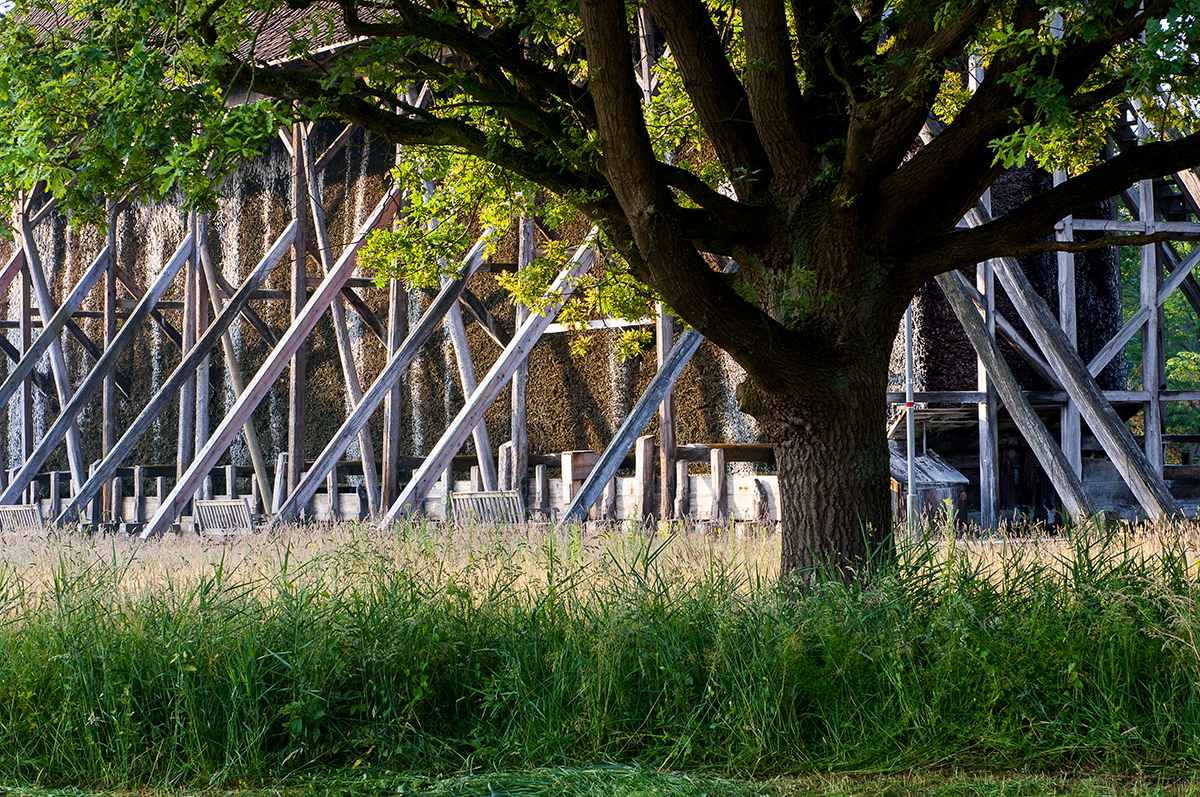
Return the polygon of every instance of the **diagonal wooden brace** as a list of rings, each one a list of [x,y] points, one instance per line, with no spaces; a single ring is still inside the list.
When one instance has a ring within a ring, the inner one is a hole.
[[[544,331],[555,318],[578,281],[589,269],[594,258],[591,245],[598,231],[594,227],[584,243],[579,247],[570,264],[558,275],[548,295],[558,297],[539,313],[533,314],[516,332],[511,343],[503,352],[426,458],[409,483],[384,516],[384,522],[394,521],[415,511],[420,507],[432,486],[442,474],[458,450],[511,378],[520,362],[524,361]]]

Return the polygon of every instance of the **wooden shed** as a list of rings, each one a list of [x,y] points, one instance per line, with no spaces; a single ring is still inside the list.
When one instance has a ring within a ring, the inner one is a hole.
[[[940,520],[953,518],[956,523],[964,517],[961,513],[965,486],[970,480],[932,451],[926,450],[914,459],[914,478],[917,497],[917,511],[921,517]],[[889,446],[890,459],[889,464],[893,514],[894,519],[897,524],[907,521],[907,461],[905,451],[894,443]]]

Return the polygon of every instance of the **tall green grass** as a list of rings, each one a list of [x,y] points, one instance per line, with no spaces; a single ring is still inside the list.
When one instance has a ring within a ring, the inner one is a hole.
[[[30,783],[121,786],[259,783],[322,767],[368,767],[442,772],[616,763],[749,774],[934,765],[1172,771],[1200,765],[1200,611],[1191,532],[1146,540],[1078,534],[1068,542],[980,547],[917,541],[850,584],[813,575],[804,586],[778,588],[771,539],[693,534],[666,536],[626,530],[603,537],[497,529],[442,530],[409,525],[387,535],[360,528],[289,534],[219,547],[170,539],[149,545],[68,537],[48,547],[0,550],[0,742],[0,772]]]

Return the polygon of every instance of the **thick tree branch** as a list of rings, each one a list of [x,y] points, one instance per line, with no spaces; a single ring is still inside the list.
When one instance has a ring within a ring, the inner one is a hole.
[[[698,0],[649,0],[648,4],[659,28],[666,37],[701,124],[726,172],[733,178],[734,189],[739,199],[751,200],[772,180],[771,165],[755,128],[745,90],[735,74],[706,7]],[[593,46],[589,38],[589,59]]]
[[[995,257],[1021,254],[1025,251],[1044,251],[1049,248],[1035,243],[1037,239],[1051,234],[1056,223],[1064,217],[1093,206],[1098,198],[1113,196],[1132,183],[1189,168],[1200,162],[1200,134],[1194,134],[1175,141],[1150,143],[1126,151],[1116,157],[1029,200],[1004,216],[979,227],[938,236],[921,245],[906,258],[915,272],[915,280],[923,281],[946,269],[983,261]],[[1120,237],[1119,243],[1132,245],[1140,242],[1136,237]],[[1151,233],[1141,242],[1152,243],[1163,239]],[[937,262],[938,268],[923,265]]]
[[[792,57],[783,0],[744,0],[742,6],[747,62],[746,84],[749,106],[764,149],[772,165],[774,176],[773,193],[782,196],[796,196],[802,193],[812,178],[812,147],[805,121],[805,108]]]

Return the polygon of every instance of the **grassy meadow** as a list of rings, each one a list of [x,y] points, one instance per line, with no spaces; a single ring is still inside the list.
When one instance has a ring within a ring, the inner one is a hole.
[[[251,788],[280,783],[362,782],[381,794],[556,794],[562,783],[592,783],[586,793],[741,794],[1035,794],[1028,785],[1089,772],[1152,794],[1183,793],[1180,779],[1200,764],[1200,534],[1191,526],[1076,533],[1066,540],[914,541],[850,586],[812,573],[805,584],[780,589],[775,535],[616,528],[605,535],[560,529],[401,526],[389,532],[347,524],[218,542],[172,537],[146,544],[110,537],[0,538],[0,777],[43,788]],[[990,788],[947,791],[905,772],[1030,772]]]

